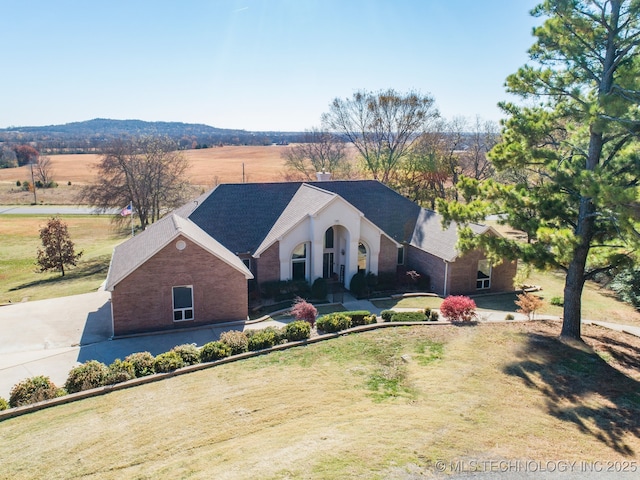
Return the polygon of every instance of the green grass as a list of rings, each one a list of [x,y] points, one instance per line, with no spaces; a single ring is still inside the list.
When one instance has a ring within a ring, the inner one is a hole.
[[[437,460],[448,462],[462,457],[482,460],[511,459],[587,461],[602,458],[612,461],[633,460],[640,452],[640,373],[640,340],[593,326],[586,327],[585,340],[605,345],[611,361],[604,361],[600,352],[559,342],[557,323],[534,322],[481,325],[471,328],[438,325],[387,328],[264,355],[56,407],[0,422],[2,478],[140,478],[270,478],[413,478],[410,473],[428,476]]]
[[[84,251],[77,266],[67,269],[63,278],[58,272],[50,272],[40,273],[35,263],[38,249],[41,245],[39,234],[40,228],[45,225],[50,216],[28,215],[2,215],[0,219],[0,243],[3,247],[0,251],[0,303],[19,302],[25,299],[36,300],[90,292],[97,289],[106,277],[113,247],[127,238],[127,231],[117,229],[111,224],[109,216],[85,215],[70,215],[61,217],[68,226],[69,233],[77,251]]]
[[[593,282],[586,282],[582,297],[582,317],[591,320],[598,320],[631,325],[640,326],[640,313],[632,306],[617,299],[613,293]],[[551,299],[555,297],[563,297],[564,277],[561,273],[537,271],[533,270],[527,281],[528,284],[541,286],[543,290],[533,293],[545,300],[545,306],[536,314],[550,315],[559,317],[563,315],[563,307],[551,305]],[[517,297],[515,293],[500,293],[496,294],[474,296],[474,301],[479,309],[515,312],[518,308],[515,304]],[[377,300],[373,302],[377,307],[385,309],[404,308],[426,308],[439,309],[442,299],[438,297],[408,297],[399,299]]]

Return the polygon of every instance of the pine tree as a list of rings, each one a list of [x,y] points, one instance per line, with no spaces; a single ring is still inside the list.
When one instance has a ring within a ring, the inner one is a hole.
[[[474,239],[466,229],[460,244],[463,248],[484,247],[496,259],[502,256],[521,259],[536,266],[563,270],[566,274],[561,339],[581,339],[581,296],[585,282],[601,272],[614,271],[629,263],[640,242],[638,213],[640,168],[640,2],[633,0],[546,0],[531,12],[545,19],[544,23],[533,30],[537,41],[529,51],[531,62],[507,78],[507,91],[523,98],[527,102],[500,104],[509,117],[503,124],[502,141],[490,152],[494,165],[509,182],[463,180],[459,186],[468,202],[464,205],[441,203],[440,209],[446,219],[465,222],[482,220],[489,213],[501,213],[505,223],[526,233],[529,241],[523,243],[489,236]]]

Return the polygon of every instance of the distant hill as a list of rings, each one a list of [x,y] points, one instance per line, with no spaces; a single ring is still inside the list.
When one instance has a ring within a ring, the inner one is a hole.
[[[167,135],[171,136],[182,135],[204,135],[227,133],[247,133],[243,130],[233,130],[217,128],[202,124],[191,124],[179,122],[150,122],[139,120],[120,120],[97,118],[88,121],[74,122],[61,125],[15,127],[0,129],[0,132],[14,132],[48,134],[58,134],[75,135],[79,134],[92,135],[96,134],[115,135]]]
[[[0,129],[0,142],[15,143],[31,143],[42,153],[92,153],[99,152],[103,144],[111,139],[124,136],[138,136],[159,135],[172,137],[182,149],[205,148],[219,144],[236,145],[267,145],[273,143],[284,143],[293,142],[302,137],[302,132],[254,132],[243,130],[225,129],[217,128],[202,124],[191,124],[179,122],[148,122],[140,120],[119,120],[98,118],[91,120],[60,125],[13,127]]]

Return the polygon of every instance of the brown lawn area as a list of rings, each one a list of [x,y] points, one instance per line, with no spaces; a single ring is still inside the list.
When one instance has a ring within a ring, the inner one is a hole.
[[[182,152],[190,162],[189,177],[194,184],[206,186],[213,186],[217,177],[218,183],[242,183],[242,163],[245,165],[245,181],[262,182],[281,181],[284,168],[284,162],[281,157],[282,152],[291,147],[287,146],[225,146],[195,150],[186,150]],[[93,181],[96,175],[95,168],[99,160],[100,154],[66,154],[64,155],[50,155],[55,180],[60,184],[69,182],[85,184]],[[17,180],[30,180],[30,174],[27,166],[17,168],[7,169],[0,169],[0,182],[9,182],[13,183]]]
[[[442,464],[449,473],[456,462],[518,460],[529,461],[632,462],[640,455],[639,338],[587,325],[584,346],[559,343],[557,322],[516,323],[462,327],[429,325],[381,329],[244,360],[57,407],[0,422],[2,478],[305,478],[309,479],[372,478],[394,479],[427,478]]]

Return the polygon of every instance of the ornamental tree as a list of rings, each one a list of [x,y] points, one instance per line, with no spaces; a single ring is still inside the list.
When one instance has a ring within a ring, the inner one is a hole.
[[[528,101],[522,104],[504,103],[500,105],[508,117],[503,123],[502,140],[489,154],[503,181],[463,179],[458,185],[467,201],[464,205],[441,202],[439,208],[446,220],[462,222],[482,221],[488,214],[501,213],[502,222],[527,233],[527,241],[523,242],[485,235],[474,237],[468,229],[463,229],[459,245],[462,250],[483,247],[495,261],[500,258],[521,259],[539,268],[560,269],[566,273],[561,339],[581,339],[581,296],[585,282],[601,272],[615,271],[631,261],[631,256],[639,244],[640,166],[640,2],[633,0],[544,0],[531,13],[546,20],[534,30],[536,41],[529,51],[531,62],[506,79],[507,91]]]
[[[466,296],[458,295],[456,296],[449,296],[444,299],[440,306],[440,311],[444,317],[448,318],[452,322],[471,321],[475,316],[476,305],[473,299]]]
[[[61,276],[65,276],[65,265],[69,265],[76,266],[78,259],[83,255],[82,250],[76,254],[74,244],[70,239],[67,225],[57,217],[52,217],[40,231],[40,236],[44,249],[38,249],[37,256],[37,264],[42,272],[52,270],[56,270],[61,272]]]
[[[293,317],[297,320],[302,320],[306,321],[313,327],[317,318],[318,312],[315,306],[303,299],[299,297],[297,297],[294,302],[293,306],[290,312]]]

